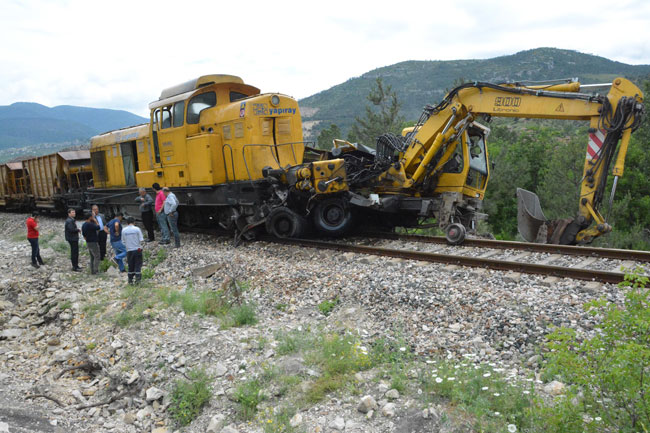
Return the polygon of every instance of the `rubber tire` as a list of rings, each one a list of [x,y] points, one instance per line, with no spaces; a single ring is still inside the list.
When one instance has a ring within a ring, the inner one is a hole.
[[[447,242],[451,245],[458,245],[462,243],[465,239],[466,235],[466,231],[465,227],[461,224],[457,223],[453,223],[448,225],[445,229],[445,235]]]
[[[266,232],[278,238],[295,238],[303,236],[306,232],[308,227],[307,220],[290,209],[285,207],[279,207],[272,210],[266,220]]]
[[[318,232],[330,236],[339,236],[343,235],[349,231],[353,224],[353,215],[348,205],[341,199],[334,198],[321,201],[312,212],[314,225]]]

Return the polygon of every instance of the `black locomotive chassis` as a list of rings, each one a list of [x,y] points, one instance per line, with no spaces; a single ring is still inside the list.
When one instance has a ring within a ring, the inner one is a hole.
[[[233,209],[254,212],[268,202],[272,196],[272,188],[269,182],[264,180],[250,181],[234,182],[211,186],[187,187],[174,187],[170,188],[180,203],[179,208],[180,224],[187,226],[213,225],[216,219],[226,218],[231,215]],[[134,200],[140,195],[137,187],[128,188],[97,188],[87,189],[84,209],[88,209],[96,203],[107,217],[112,217],[118,212],[133,216],[140,217],[139,203]],[[155,199],[155,191],[147,189],[148,193]]]

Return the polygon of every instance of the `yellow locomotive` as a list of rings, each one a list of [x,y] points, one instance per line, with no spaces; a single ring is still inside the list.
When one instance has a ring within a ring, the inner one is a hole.
[[[109,214],[119,211],[138,214],[134,199],[138,187],[150,188],[154,182],[172,188],[180,202],[180,224],[187,226],[204,225],[218,222],[223,228],[245,231],[262,222],[268,209],[263,206],[282,199],[274,197],[273,182],[264,178],[263,169],[277,169],[302,163],[305,146],[302,135],[302,124],[297,101],[285,95],[275,93],[261,94],[258,88],[244,83],[241,78],[230,75],[206,75],[179,85],[163,90],[158,100],[150,103],[150,123],[105,133],[91,138],[91,154],[94,188],[88,190],[87,198],[90,203],[97,203]]]

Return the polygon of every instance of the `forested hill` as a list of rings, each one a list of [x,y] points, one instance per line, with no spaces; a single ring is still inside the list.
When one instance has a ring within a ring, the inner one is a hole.
[[[407,61],[377,69],[299,101],[306,129],[313,127],[310,136],[315,138],[320,130],[332,124],[337,125],[346,133],[356,116],[363,117],[367,103],[366,97],[377,77],[381,77],[385,84],[391,85],[402,105],[401,114],[406,120],[417,120],[424,105],[438,103],[458,79],[498,82],[509,80],[539,80],[578,77],[582,83],[609,82],[618,75],[634,79],[650,74],[650,65],[630,65],[600,57],[569,50],[550,48],[536,48],[511,55],[481,60],[421,61]]]
[[[73,143],[80,140],[87,141],[91,136],[111,130],[147,122],[147,119],[123,110],[102,109],[72,106],[57,106],[51,108],[37,103],[20,102],[5,106],[0,106],[0,149],[28,146],[47,143]]]

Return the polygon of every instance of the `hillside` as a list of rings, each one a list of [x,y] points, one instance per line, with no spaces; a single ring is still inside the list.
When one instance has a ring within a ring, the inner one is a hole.
[[[38,144],[73,143],[80,141],[86,141],[92,136],[106,131],[146,122],[147,119],[122,110],[101,109],[71,106],[57,106],[51,108],[37,103],[19,102],[6,106],[0,106],[0,150],[9,148],[31,146]]]
[[[608,82],[617,76],[624,76],[632,79],[650,74],[650,65],[630,65],[600,57],[569,50],[550,48],[538,48],[496,58],[479,60],[427,61],[407,61],[376,69],[299,101],[303,118],[306,137],[315,138],[320,130],[332,123],[336,124],[346,133],[356,116],[362,116],[367,103],[366,96],[377,78],[381,77],[385,83],[392,86],[402,104],[402,115],[407,120],[417,120],[424,105],[438,103],[457,79],[499,82],[510,80],[541,80],[577,77],[584,83]]]

